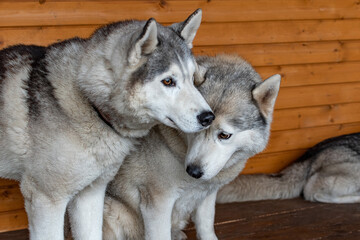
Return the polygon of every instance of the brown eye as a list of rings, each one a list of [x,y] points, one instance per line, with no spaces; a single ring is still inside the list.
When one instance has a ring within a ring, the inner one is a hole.
[[[226,140],[230,138],[230,137],[233,135],[228,133],[222,132],[218,135],[218,138],[222,140]]]
[[[170,87],[174,87],[176,85],[174,80],[170,77],[168,78],[166,78],[161,81],[165,86]]]

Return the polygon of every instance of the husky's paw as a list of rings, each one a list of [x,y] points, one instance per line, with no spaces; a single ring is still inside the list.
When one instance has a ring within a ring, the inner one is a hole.
[[[186,240],[187,238],[186,234],[182,231],[180,230],[176,230],[178,231],[172,231],[172,235],[171,239],[174,240]]]
[[[202,240],[218,240],[217,236],[214,234],[208,234],[205,236],[201,236],[197,235],[197,239]]]

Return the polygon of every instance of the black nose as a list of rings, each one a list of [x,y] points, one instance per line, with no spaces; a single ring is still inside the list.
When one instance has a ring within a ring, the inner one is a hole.
[[[203,176],[203,172],[202,172],[201,168],[195,165],[190,165],[186,168],[186,172],[191,176],[197,179],[198,179]]]
[[[215,118],[215,115],[211,112],[204,112],[200,114],[197,117],[200,124],[205,127],[210,125]]]

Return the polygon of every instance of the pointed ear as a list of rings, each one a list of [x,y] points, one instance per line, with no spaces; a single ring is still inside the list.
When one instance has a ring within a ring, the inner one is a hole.
[[[272,76],[264,81],[253,90],[252,93],[253,97],[257,103],[259,107],[261,112],[264,116],[266,118],[270,117],[272,114],[279,89],[280,86],[281,76],[278,74]]]
[[[158,43],[157,33],[157,29],[156,20],[152,18],[150,18],[146,23],[139,37],[135,42],[132,47],[129,53],[129,62],[131,65],[135,65],[140,61],[141,57],[147,54],[149,54],[155,50]]]
[[[196,70],[194,74],[194,84],[197,88],[198,87],[207,79],[205,79],[205,75],[207,70],[206,68],[198,64],[196,66]]]
[[[198,9],[188,17],[184,22],[176,23],[171,26],[184,40],[190,49],[192,48],[192,43],[194,39],[201,22],[202,14],[202,9]]]

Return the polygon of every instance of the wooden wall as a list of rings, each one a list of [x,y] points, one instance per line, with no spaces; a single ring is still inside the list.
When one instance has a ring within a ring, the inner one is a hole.
[[[200,6],[203,10],[203,22],[196,37],[194,52],[198,54],[236,53],[241,55],[254,65],[264,78],[279,72],[283,78],[275,113],[270,144],[264,152],[249,161],[244,173],[273,172],[278,171],[301,155],[307,148],[328,137],[360,131],[360,0],[218,0],[171,0],[104,1],[66,0],[62,1],[52,0],[0,0],[0,48],[19,43],[36,44],[44,45],[74,36],[86,37],[99,25],[114,21],[131,18],[142,19],[154,17],[160,22],[166,24],[182,20]],[[0,179],[0,232],[5,231],[26,228],[27,221],[23,206],[23,202],[17,183]]]

